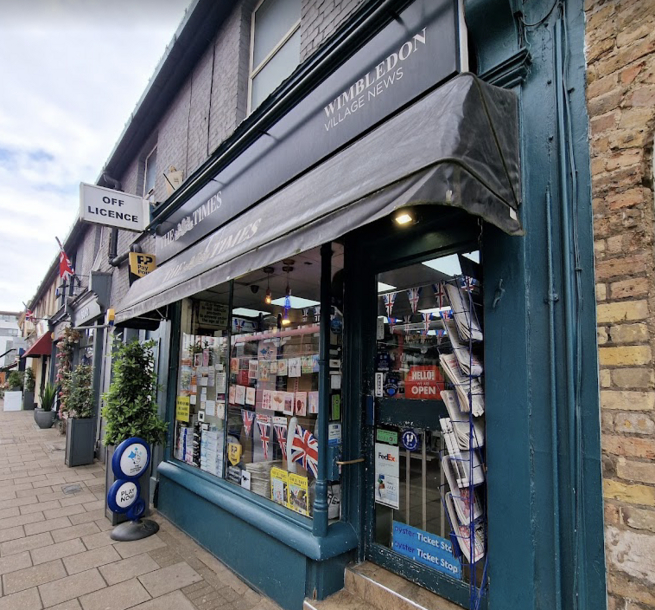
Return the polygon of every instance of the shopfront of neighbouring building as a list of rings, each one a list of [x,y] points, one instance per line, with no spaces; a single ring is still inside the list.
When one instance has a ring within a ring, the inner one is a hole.
[[[249,143],[228,159],[209,165],[155,217],[157,270],[135,282],[116,309],[116,324],[129,326],[166,310],[171,330],[167,407],[171,436],[159,469],[158,509],[249,582],[287,608],[300,608],[305,597],[321,599],[343,587],[345,565],[366,558],[461,606],[511,609],[568,607],[574,597],[580,608],[603,608],[605,603],[597,384],[594,358],[580,359],[583,347],[595,348],[593,312],[593,275],[591,241],[586,238],[589,209],[567,206],[567,171],[548,155],[568,151],[566,124],[577,131],[573,99],[563,125],[557,119],[563,92],[538,93],[564,59],[553,42],[554,59],[533,62],[543,70],[528,71],[528,54],[514,35],[512,14],[498,13],[492,29],[474,5],[467,14],[468,32],[458,3],[420,1],[362,11],[354,25],[330,42],[284,86],[297,94],[293,104],[270,105],[237,135]],[[475,43],[479,77],[469,73],[469,36]],[[486,64],[497,66],[493,75],[480,69]],[[575,219],[572,246],[568,213]],[[589,181],[586,168],[576,188]],[[561,15],[557,28],[574,17]]]

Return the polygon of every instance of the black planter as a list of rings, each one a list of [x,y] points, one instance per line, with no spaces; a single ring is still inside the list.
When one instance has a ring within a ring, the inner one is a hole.
[[[32,410],[35,408],[34,397],[34,391],[23,391],[23,410]]]
[[[52,427],[54,423],[55,417],[55,411],[51,410],[50,411],[46,411],[41,408],[34,408],[34,419],[38,426],[42,429],[47,429]]]
[[[117,514],[110,510],[107,504],[107,493],[113,483],[115,482],[116,478],[113,473],[111,465],[114,452],[116,447],[113,444],[106,446],[106,456],[105,469],[106,477],[105,500],[105,515],[110,521],[113,526],[127,521],[129,519],[123,514]],[[149,515],[149,486],[152,467],[151,465],[147,470],[138,480],[141,492],[141,498],[146,502],[146,509],[144,516]]]
[[[70,467],[92,464],[94,460],[95,448],[96,422],[96,418],[69,418],[66,423],[66,443],[65,464]]]

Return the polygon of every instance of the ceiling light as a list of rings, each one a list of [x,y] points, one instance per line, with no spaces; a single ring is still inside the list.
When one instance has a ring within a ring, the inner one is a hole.
[[[265,302],[268,306],[272,301],[272,294],[270,288],[270,275],[276,270],[272,267],[264,267],[264,271],[267,275],[267,289],[265,295]]]
[[[396,289],[396,286],[390,285],[380,281],[377,282],[377,287],[378,293],[381,293]]]
[[[258,317],[260,314],[265,316],[270,314],[271,312],[257,310],[244,307],[240,307],[233,310],[233,315],[239,316],[254,317]]]
[[[290,305],[291,309],[298,309],[310,307],[314,307],[320,305],[319,302],[304,298],[291,295],[287,298],[290,300]],[[272,301],[272,304],[277,306],[284,307],[286,297],[282,297]]]
[[[402,226],[412,223],[414,219],[412,215],[406,210],[399,210],[394,216],[394,222],[399,225]]]

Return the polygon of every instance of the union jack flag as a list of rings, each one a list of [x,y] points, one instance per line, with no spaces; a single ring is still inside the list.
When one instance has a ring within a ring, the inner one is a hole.
[[[466,276],[460,277],[460,286],[462,291],[472,293],[476,288],[478,284],[477,280],[473,278]]]
[[[407,290],[407,293],[411,308],[412,313],[416,313],[418,306],[421,290],[420,286],[419,288],[411,288]]]
[[[56,236],[55,238],[60,248],[59,263],[59,275],[60,279],[67,280],[74,276],[74,270],[71,262],[69,258],[66,254],[64,250],[63,246],[60,240]]]
[[[446,293],[441,282],[440,283],[432,285],[435,296],[435,299],[439,308],[446,306],[444,304],[446,300]]]
[[[260,439],[262,443],[265,461],[269,459],[269,444],[270,438],[269,434],[270,424],[270,416],[258,414],[256,419],[260,434]]]
[[[423,320],[424,322],[425,334],[427,335],[428,331],[429,333],[430,326],[431,314],[429,313],[422,313]]]
[[[299,462],[307,471],[311,471],[315,478],[318,476],[318,442],[311,432],[307,431],[299,425],[296,425],[296,430],[292,440],[292,462]]]
[[[387,317],[391,318],[391,315],[397,294],[396,292],[391,292],[383,295],[383,299],[387,313]]]
[[[287,423],[286,418],[282,418],[285,422],[274,423],[274,428],[279,445],[284,459],[286,458],[287,434]]]
[[[242,418],[246,439],[249,439],[256,413],[242,408],[241,412]]]

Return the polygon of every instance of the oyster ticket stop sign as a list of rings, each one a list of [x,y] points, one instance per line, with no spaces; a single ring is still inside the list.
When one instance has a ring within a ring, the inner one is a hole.
[[[107,497],[108,506],[114,512],[127,515],[130,520],[115,527],[110,536],[115,540],[128,541],[141,539],[156,533],[159,528],[157,522],[140,518],[146,513],[147,503],[141,496],[141,490],[138,480],[142,475],[147,475],[151,459],[151,452],[148,443],[142,439],[134,437],[122,442],[116,449],[113,455],[111,467],[116,480],[109,489]]]

